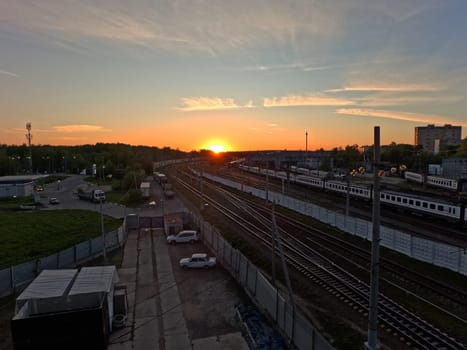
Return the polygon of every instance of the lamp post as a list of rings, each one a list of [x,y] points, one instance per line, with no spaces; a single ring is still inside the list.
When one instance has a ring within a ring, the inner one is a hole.
[[[104,262],[106,262],[106,243],[104,225],[103,211],[102,204],[102,195],[100,198],[100,205],[101,223],[101,231],[103,243],[103,254]]]

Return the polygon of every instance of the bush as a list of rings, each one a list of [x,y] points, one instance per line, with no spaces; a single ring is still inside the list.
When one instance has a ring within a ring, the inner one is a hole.
[[[140,190],[134,189],[130,189],[128,193],[128,198],[127,203],[130,204],[134,204],[141,203],[143,200],[142,194]]]

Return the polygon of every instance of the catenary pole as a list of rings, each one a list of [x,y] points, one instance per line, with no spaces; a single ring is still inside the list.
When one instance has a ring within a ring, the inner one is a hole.
[[[378,350],[377,332],[378,320],[377,314],[378,304],[379,273],[380,263],[379,251],[380,231],[380,180],[379,176],[380,164],[380,127],[377,125],[374,129],[374,167],[373,165],[374,177],[373,206],[373,214],[372,245],[371,268],[371,273],[369,307],[368,340],[365,347],[370,350]]]

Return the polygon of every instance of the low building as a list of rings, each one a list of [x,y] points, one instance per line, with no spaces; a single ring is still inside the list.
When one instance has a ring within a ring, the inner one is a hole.
[[[37,180],[43,177],[43,175],[21,175],[17,176],[0,176],[0,198],[17,197],[27,197],[33,195],[34,191],[34,185]]]
[[[16,311],[11,323],[12,336],[14,349],[106,349],[109,334],[112,330],[112,322],[114,314],[114,293],[115,285],[118,281],[118,276],[115,266],[97,266],[95,267],[83,267],[80,272],[76,269],[60,270],[43,270],[39,275],[18,297],[16,301]]]
[[[442,160],[442,170],[443,176],[449,178],[458,180],[461,179],[467,179],[467,158],[446,158]]]

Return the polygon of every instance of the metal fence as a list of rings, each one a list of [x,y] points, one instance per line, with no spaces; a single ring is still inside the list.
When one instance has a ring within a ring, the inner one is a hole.
[[[380,231],[381,245],[413,258],[455,271],[462,274],[467,275],[467,253],[464,248],[453,246],[447,244],[436,242],[383,226],[381,226]],[[280,193],[270,191],[266,191],[238,183],[233,181],[209,174],[203,172],[203,176],[211,180],[222,184],[251,194],[264,199],[267,198],[277,204],[314,218],[324,223],[328,224],[348,233],[371,241],[372,231],[372,222],[344,215],[318,206],[308,202],[284,195]]]
[[[198,226],[203,240],[206,245],[211,248],[219,263],[221,263],[247,292],[258,306],[273,320],[281,331],[288,339],[292,343],[299,349],[316,350],[330,350],[334,348],[305,317],[297,308],[294,311],[288,300],[283,297],[277,288],[270,283],[263,273],[238,250],[234,248],[226,241],[222,237],[216,228],[192,213],[187,213],[194,225]]]
[[[72,267],[82,263],[92,258],[95,258],[103,254],[104,240],[101,236],[95,238],[75,245],[52,255],[0,270],[0,296],[5,296],[13,294],[17,290],[22,288],[31,281],[44,269],[59,269]],[[126,239],[125,224],[122,227],[105,235],[105,245],[107,253],[121,246]]]

